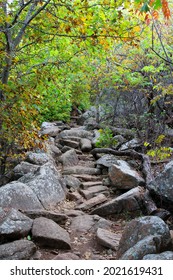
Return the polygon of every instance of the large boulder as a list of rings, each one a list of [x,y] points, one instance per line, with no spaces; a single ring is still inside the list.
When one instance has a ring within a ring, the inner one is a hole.
[[[158,217],[154,216],[143,216],[145,217],[138,218],[133,220],[126,226],[119,244],[118,255],[117,253],[119,259],[143,259],[144,255],[151,254],[159,253],[163,251],[168,249],[171,245],[171,238],[168,226],[164,222],[163,220]]]
[[[167,251],[163,252],[159,254],[149,254],[144,256],[143,260],[173,260],[173,251]]]
[[[28,260],[32,258],[36,251],[36,246],[33,242],[26,240],[16,240],[16,241],[0,245],[0,260]]]
[[[3,241],[10,240],[19,239],[23,237],[26,237],[30,231],[32,226],[32,219],[29,218],[20,212],[15,209],[4,209],[0,208],[0,242],[5,242]]]
[[[117,187],[119,189],[127,189],[127,190],[138,186],[139,185],[144,185],[144,180],[136,170],[132,169],[128,163],[122,160],[117,160],[117,164],[113,164],[109,169],[109,177],[111,181],[113,186]]]
[[[65,192],[62,179],[61,178],[59,173],[55,167],[54,165],[49,162],[40,167],[40,168],[37,172],[33,174],[31,173],[27,175],[20,178],[19,180],[21,181],[31,188],[36,195],[43,206],[44,208],[49,209],[56,207],[57,204],[61,201],[65,199]]]
[[[14,181],[0,188],[0,207],[5,208],[12,208],[24,210],[43,209],[43,207],[38,198],[35,192],[30,187],[23,183],[16,181]]]
[[[159,202],[159,200],[162,204],[164,202],[169,206],[170,210],[173,210],[173,169],[173,160],[166,165],[164,169],[153,181],[148,184],[148,187],[151,193],[152,194],[157,196],[157,202]]]
[[[71,249],[70,237],[67,231],[65,230],[53,221],[49,219],[41,217],[35,219],[33,224],[32,233],[33,240],[39,244],[39,245],[47,248],[62,249]]]
[[[102,216],[106,216],[112,214],[118,214],[124,212],[129,212],[134,214],[136,212],[138,213],[140,209],[140,205],[139,202],[140,202],[144,192],[144,189],[141,187],[137,187],[133,189],[107,202],[96,208],[90,213],[95,214]]]

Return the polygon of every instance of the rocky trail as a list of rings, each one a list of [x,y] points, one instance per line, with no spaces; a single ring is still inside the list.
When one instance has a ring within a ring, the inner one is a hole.
[[[87,259],[173,259],[173,220],[172,216],[173,184],[173,161],[162,167],[162,171],[146,186],[146,178],[142,171],[140,159],[130,158],[125,155],[117,156],[110,153],[94,153],[93,151],[99,132],[94,126],[77,124],[77,118],[74,118],[69,126],[61,122],[43,123],[39,135],[48,135],[47,151],[28,152],[25,160],[16,166],[13,171],[13,179],[0,188],[0,259]],[[121,139],[117,151],[128,151],[132,148],[138,147],[138,143],[117,133]],[[122,149],[124,144],[126,148]]]

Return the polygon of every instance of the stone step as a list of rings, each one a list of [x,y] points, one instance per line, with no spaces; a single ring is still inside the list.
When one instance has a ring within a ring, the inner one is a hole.
[[[90,187],[86,190],[79,189],[80,194],[86,199],[88,200],[95,196],[97,195],[95,194],[103,193],[104,191],[104,194],[109,193],[108,190],[109,190],[106,186],[100,185],[96,185],[98,186],[94,186]]]
[[[82,174],[73,174],[73,176],[83,181],[88,182],[92,181],[93,182],[101,181],[104,177],[105,179],[105,175],[97,175],[97,176]]]
[[[80,166],[82,166],[94,168],[96,167],[95,164],[95,162],[87,160],[87,161],[80,160],[79,163]]]
[[[96,162],[95,161],[95,160],[93,156],[89,154],[81,154],[83,155],[79,155],[79,160],[83,160],[86,161],[87,160]]]
[[[81,166],[77,165],[79,166],[65,167],[63,171],[63,175],[79,174],[95,175],[99,175],[101,174],[101,170],[100,169],[87,167]]]
[[[103,194],[100,194],[90,199],[83,202],[83,203],[79,205],[74,209],[85,211],[83,210],[88,210],[95,206],[100,204],[106,201],[107,201],[107,197]]]
[[[96,235],[98,243],[107,248],[114,249],[112,250],[117,250],[119,245],[120,240],[122,235],[121,233],[114,233],[109,230],[106,230],[102,228],[98,228]]]
[[[88,182],[84,182],[81,184],[81,188],[85,190],[89,188],[90,187],[97,186],[98,185],[102,185],[102,181],[90,181]]]

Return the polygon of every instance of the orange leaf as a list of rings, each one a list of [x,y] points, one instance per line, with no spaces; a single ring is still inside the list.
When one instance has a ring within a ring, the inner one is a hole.
[[[162,0],[162,9],[164,16],[167,20],[170,18],[171,14],[168,4],[167,0]]]
[[[156,21],[159,17],[159,15],[158,11],[153,11],[152,14],[153,17]]]

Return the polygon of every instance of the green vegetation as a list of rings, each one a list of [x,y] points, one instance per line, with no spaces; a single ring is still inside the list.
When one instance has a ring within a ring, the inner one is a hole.
[[[31,0],[21,1],[15,0],[11,1],[3,0],[0,4],[0,129],[0,175],[7,171],[9,157],[17,158],[18,152],[22,153],[37,146],[42,147],[37,134],[37,129],[42,121],[64,120],[68,122],[73,105],[82,110],[87,109],[105,87],[113,87],[120,95],[128,90],[130,96],[133,92],[139,92],[143,94],[145,101],[148,105],[147,111],[142,115],[137,112],[128,114],[124,122],[128,124],[131,118],[135,123],[134,128],[142,132],[143,142],[149,142],[152,146],[157,138],[162,132],[160,128],[170,121],[172,110],[172,94],[173,90],[172,65],[172,49],[173,45],[171,24],[171,11],[172,7],[170,1],[138,1],[107,0],[95,1],[44,0],[38,1]],[[102,136],[102,142],[111,143],[112,134],[107,130]],[[162,118],[158,117],[157,108],[162,113]],[[156,128],[155,136],[149,134]],[[113,114],[112,124],[116,118]]]

